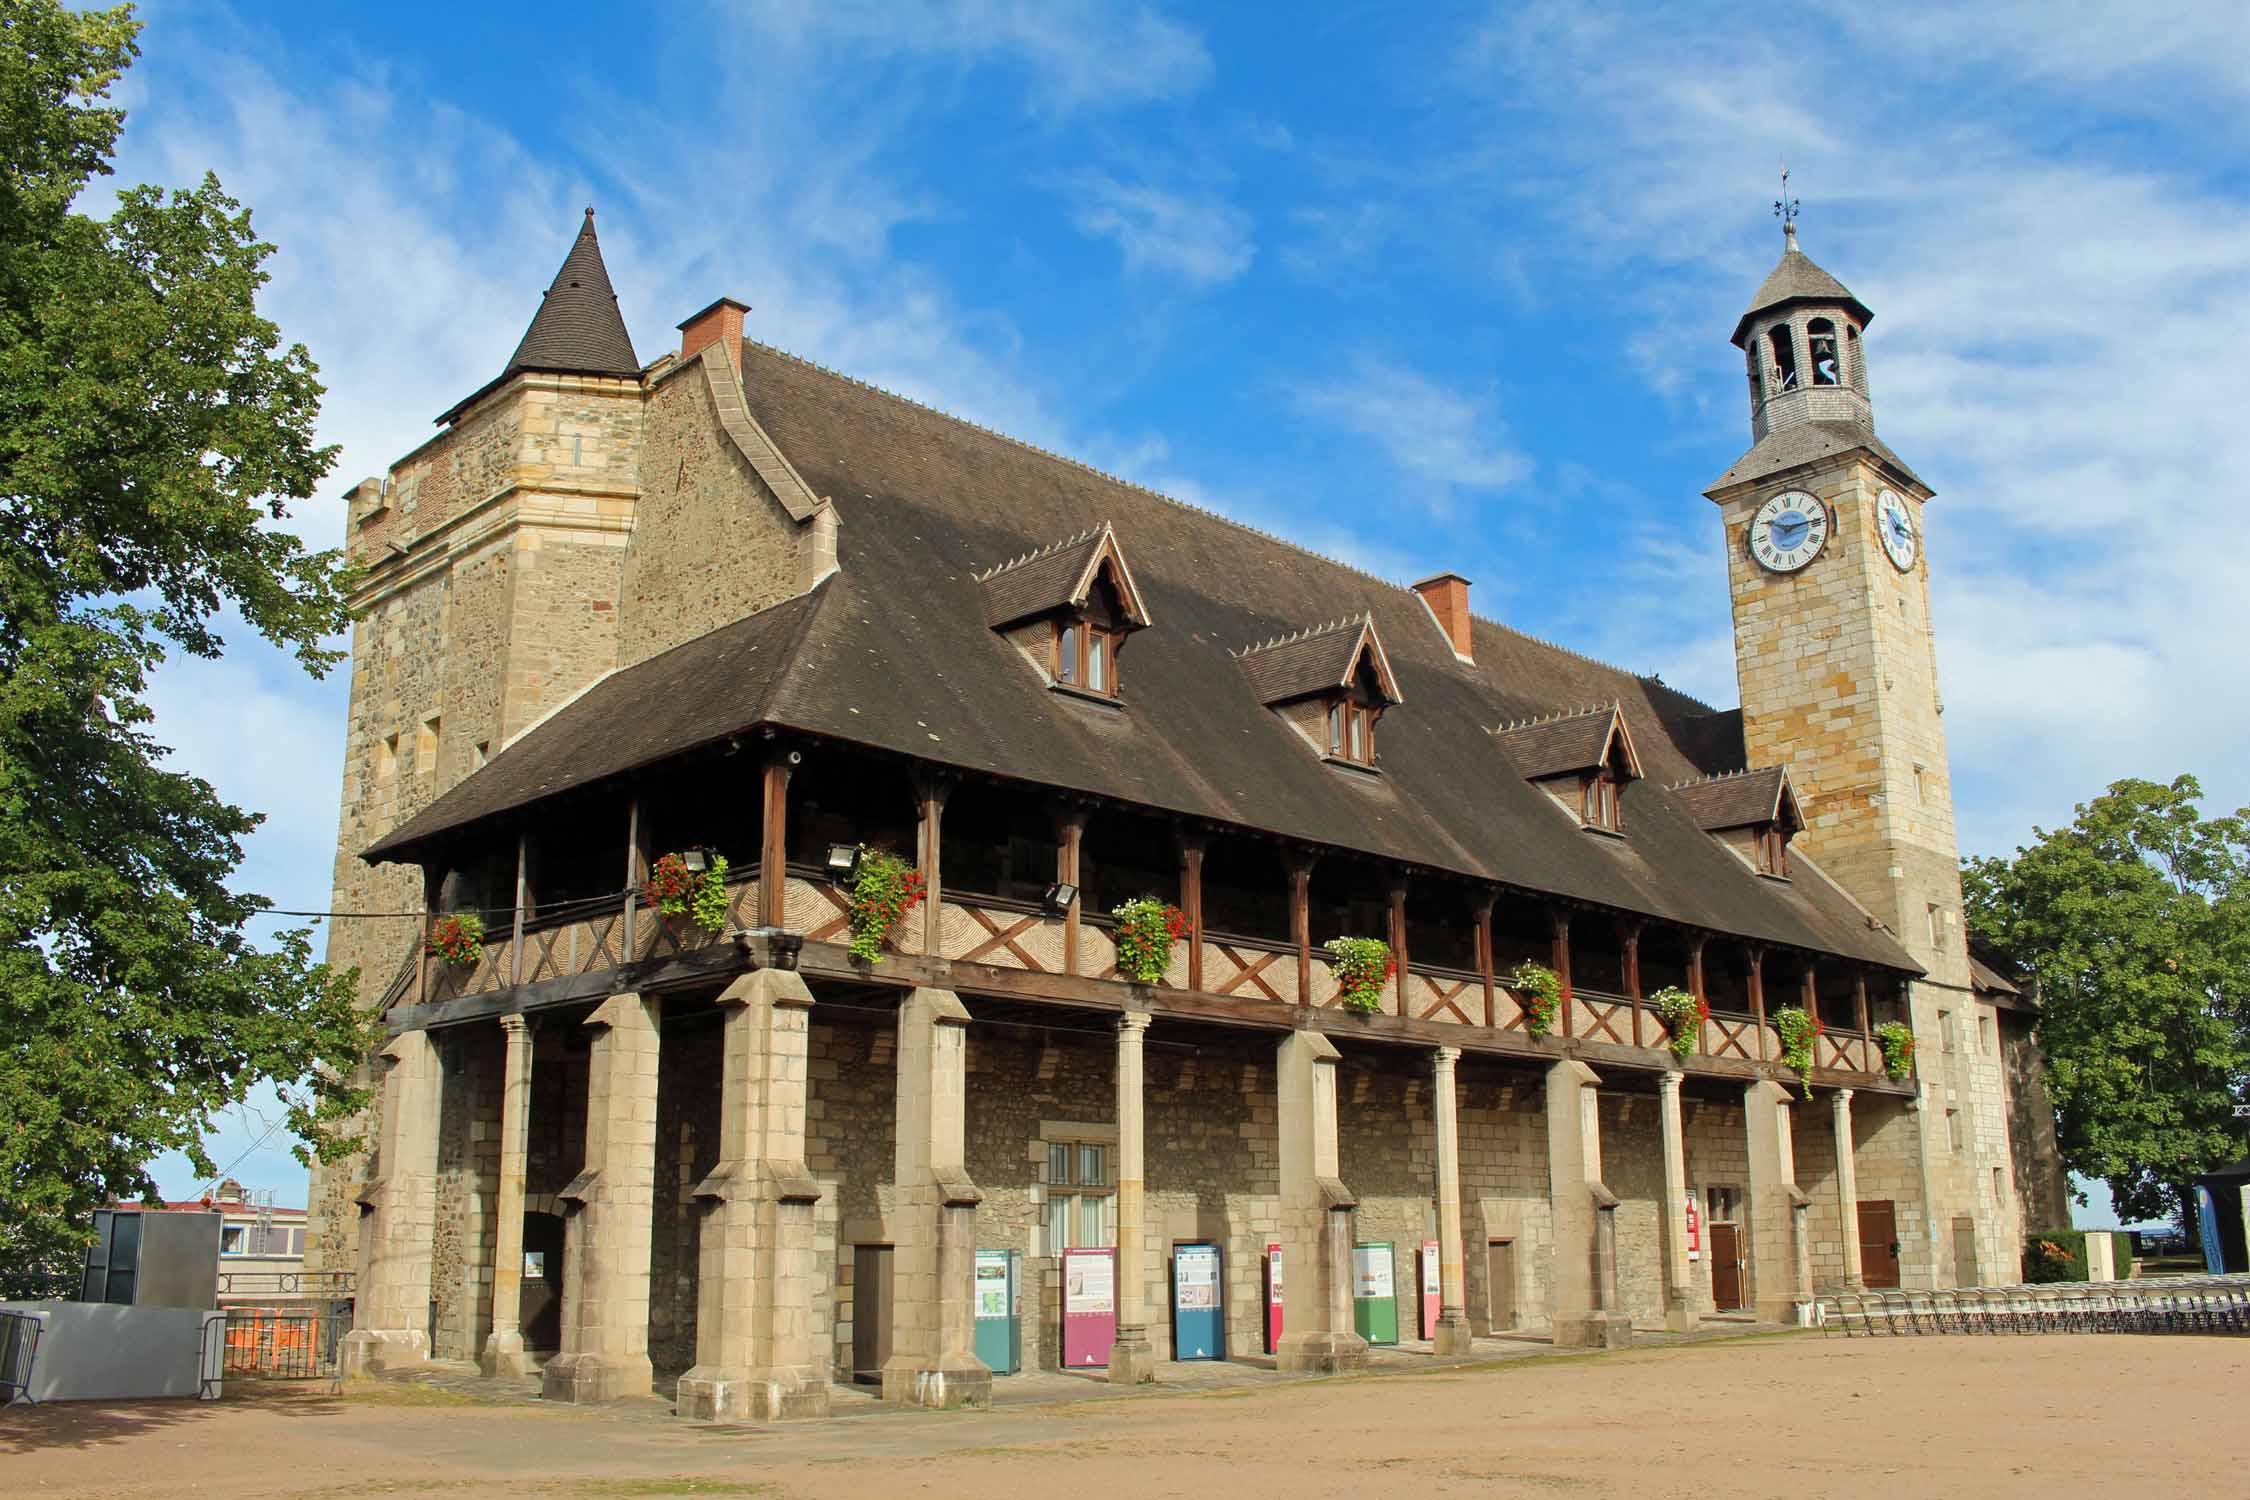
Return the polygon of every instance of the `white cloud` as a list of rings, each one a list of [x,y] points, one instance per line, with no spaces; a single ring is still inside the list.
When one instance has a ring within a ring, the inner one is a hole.
[[[1300,412],[1373,441],[1413,485],[1412,498],[1439,508],[1455,490],[1496,490],[1513,484],[1530,474],[1533,461],[1510,440],[1491,399],[1449,388],[1415,369],[1364,353],[1352,361],[1347,372],[1327,380],[1298,382],[1289,388],[1290,399]]]
[[[1072,175],[1064,186],[1073,200],[1072,223],[1084,235],[1114,239],[1122,250],[1126,272],[1170,274],[1200,288],[1238,278],[1249,269],[1256,253],[1249,216],[1213,193],[1175,190],[1146,182],[1124,182],[1104,171],[1089,169]]]

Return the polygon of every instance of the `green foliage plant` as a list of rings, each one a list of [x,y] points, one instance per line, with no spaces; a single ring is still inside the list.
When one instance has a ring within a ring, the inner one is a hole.
[[[1814,1064],[1814,1043],[1823,1030],[1822,1024],[1801,1006],[1789,1005],[1774,1011],[1770,1018],[1780,1041],[1782,1063],[1799,1074],[1801,1090],[1805,1098],[1810,1099],[1809,1072]]]
[[[882,850],[863,850],[852,877],[848,899],[851,936],[848,946],[849,956],[872,965],[881,962],[882,952],[898,922],[921,902],[925,893],[923,872],[897,856]]]
[[[480,960],[483,952],[485,929],[480,915],[474,912],[458,912],[439,917],[432,923],[426,945],[428,953],[459,969],[473,969]]]
[[[338,551],[308,551],[286,518],[327,477],[336,453],[315,436],[322,390],[312,358],[258,311],[271,254],[244,208],[208,174],[192,187],[103,186],[125,118],[110,92],[140,52],[131,8],[75,9],[52,0],[0,0],[0,1279],[70,1261],[100,1203],[155,1196],[145,1163],[178,1150],[198,1175],[216,1175],[202,1142],[215,1120],[263,1080],[280,1089],[301,1158],[341,1159],[360,1144],[346,1124],[368,1097],[353,1079],[374,1038],[354,973],[316,962],[307,928],[254,936],[250,925],[271,903],[232,885],[258,814],[224,802],[208,782],[169,765],[146,697],[150,675],[174,652],[216,660],[228,618],[322,674],[339,659],[352,572]],[[419,924],[394,917],[368,941],[406,947]]]
[[[1185,914],[1177,907],[1153,897],[1136,897],[1112,909],[1116,924],[1114,936],[1117,970],[1130,981],[1152,985],[1162,980],[1169,969],[1173,946],[1185,929]]]
[[[708,867],[696,881],[687,903],[689,916],[698,927],[707,932],[718,933],[728,924],[729,898],[726,886],[728,862],[724,856],[714,854],[710,859]]]
[[[1553,1033],[1561,1001],[1562,990],[1559,976],[1550,968],[1527,959],[1508,975],[1504,983],[1518,998],[1523,1011],[1525,1032],[1529,1037],[1542,1038]]]
[[[1331,967],[1339,987],[1339,1000],[1343,1008],[1362,1014],[1375,1014],[1381,1011],[1383,990],[1396,971],[1396,963],[1389,945],[1380,939],[1344,936],[1329,940],[1322,946],[1331,957]]]
[[[1901,1021],[1894,1020],[1885,1022],[1875,1028],[1875,1036],[1882,1049],[1885,1075],[1893,1081],[1902,1081],[1912,1074],[1915,1051],[1915,1038],[1911,1027]]]
[[[1700,1039],[1701,1023],[1708,1018],[1708,1004],[1689,992],[1676,986],[1665,986],[1648,997],[1648,1005],[1668,1031],[1668,1046],[1676,1058],[1684,1061],[1695,1053]]]
[[[2040,830],[2010,858],[1975,858],[1963,862],[1964,906],[1971,936],[2024,982],[2039,1002],[2036,1037],[2044,1054],[2061,1155],[2071,1172],[2107,1182],[2119,1217],[2129,1222],[2180,1217],[2192,1226],[2194,1178],[2242,1155],[2242,1123],[2233,1113],[2250,1086],[2250,810],[2207,817],[2198,781],[2184,774],[2167,784],[2138,779],[2115,782],[2057,831]]]

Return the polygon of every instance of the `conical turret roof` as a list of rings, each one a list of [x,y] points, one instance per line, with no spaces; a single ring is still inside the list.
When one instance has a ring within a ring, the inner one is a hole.
[[[1839,281],[1801,251],[1792,228],[1787,234],[1785,253],[1757,290],[1732,336],[1732,342],[1741,347],[1755,318],[1786,303],[1815,302],[1841,306],[1853,312],[1863,328],[1872,318],[1872,312]]]
[[[444,424],[511,376],[526,372],[635,378],[641,369],[599,248],[592,208],[588,208],[577,236],[517,348],[500,375],[437,419]]]

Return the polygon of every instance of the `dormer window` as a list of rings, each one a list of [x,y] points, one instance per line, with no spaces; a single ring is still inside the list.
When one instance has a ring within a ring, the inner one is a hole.
[[[1728,847],[1760,876],[1782,880],[1790,878],[1789,842],[1804,826],[1800,808],[1785,772],[1779,766],[1736,772],[1680,784],[1671,791],[1693,822]]]
[[[988,623],[1015,643],[1058,691],[1113,700],[1119,696],[1120,658],[1128,636],[1151,622],[1112,528],[1105,526],[1024,556],[977,576],[984,586]]]
[[[1615,704],[1504,726],[1493,732],[1505,755],[1526,780],[1542,788],[1585,829],[1622,835],[1624,785],[1641,777],[1641,767],[1621,710]]]
[[[1334,765],[1374,770],[1376,766],[1376,721],[1402,700],[1371,616],[1363,616],[1276,638],[1236,653],[1258,697]]]

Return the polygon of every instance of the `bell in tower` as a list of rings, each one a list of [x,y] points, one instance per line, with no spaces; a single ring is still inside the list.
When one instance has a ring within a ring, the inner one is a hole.
[[[1754,440],[1777,430],[1807,422],[1842,422],[1873,431],[1861,334],[1873,316],[1868,308],[1799,248],[1792,215],[1784,217],[1785,251],[1737,324],[1732,340],[1746,355]]]

